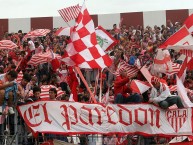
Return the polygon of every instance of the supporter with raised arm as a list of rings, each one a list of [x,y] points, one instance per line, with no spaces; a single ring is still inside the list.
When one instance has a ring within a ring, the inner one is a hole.
[[[117,104],[121,104],[130,103],[128,102],[133,103],[138,103],[142,101],[142,99],[140,95],[136,93],[133,94],[131,89],[130,87],[131,79],[135,77],[136,76],[129,76],[127,75],[127,71],[123,69],[121,69],[120,72],[120,76],[117,76],[114,83],[115,102]]]
[[[159,79],[157,77],[153,76],[151,80],[151,82],[153,86],[151,90],[149,101],[150,103],[154,103],[159,105],[161,108],[166,109],[171,106],[175,104],[176,104],[178,108],[182,108],[184,107],[182,103],[181,98],[178,96],[171,95],[170,91],[167,85],[163,83],[161,83]]]

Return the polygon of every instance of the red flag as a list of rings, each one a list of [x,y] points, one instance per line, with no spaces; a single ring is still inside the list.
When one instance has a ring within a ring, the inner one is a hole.
[[[72,20],[77,18],[81,8],[78,3],[77,5],[68,7],[66,8],[64,8],[60,10],[58,10],[59,13],[65,22],[68,22]]]
[[[191,34],[193,31],[193,14],[192,14],[185,20],[184,24],[188,29]]]
[[[167,48],[176,50],[185,49],[193,49],[193,38],[187,28],[185,26],[183,27],[175,33],[163,43],[160,47],[161,48]]]
[[[187,67],[189,70],[193,70],[193,58],[191,58],[187,65]]]
[[[77,19],[76,24],[70,37],[71,41],[67,46],[66,51],[64,55],[62,60],[69,66],[77,66],[81,68],[104,68],[109,66],[113,63],[112,62],[111,58],[106,54],[98,44],[97,42],[95,30],[94,25],[94,23],[89,14],[84,3],[80,12]]]

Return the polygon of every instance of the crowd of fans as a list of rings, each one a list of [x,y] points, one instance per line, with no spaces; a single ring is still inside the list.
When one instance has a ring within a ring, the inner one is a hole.
[[[58,29],[54,29],[44,37],[22,39],[25,34],[20,30],[16,33],[5,33],[3,39],[12,41],[21,46],[11,51],[4,50],[0,50],[0,106],[7,106],[10,108],[6,110],[1,109],[1,114],[5,114],[7,113],[14,114],[13,110],[16,101],[18,106],[19,105],[40,100],[41,88],[42,85],[53,85],[65,92],[63,95],[57,98],[57,91],[54,87],[49,90],[49,96],[48,100],[60,100],[69,101],[72,91],[76,91],[78,100],[78,102],[92,102],[90,95],[81,79],[77,79],[72,67],[68,66],[62,61],[59,69],[55,69],[49,62],[35,66],[28,65],[28,62],[33,54],[42,53],[51,50],[55,53],[62,56],[64,53],[69,40],[69,36],[56,36],[54,32]],[[108,89],[110,90],[110,96],[114,96],[108,101],[111,103],[127,103],[152,102],[157,103],[161,107],[166,109],[174,104],[175,104],[181,109],[183,106],[179,97],[174,101],[167,101],[161,104],[158,103],[164,100],[155,101],[154,95],[152,98],[149,90],[143,94],[138,94],[130,89],[130,84],[132,79],[138,79],[144,81],[146,80],[141,73],[131,76],[127,76],[125,70],[120,70],[120,76],[117,76],[113,73],[117,70],[120,60],[124,60],[130,65],[140,68],[145,65],[150,67],[153,63],[153,60],[160,45],[170,37],[174,33],[182,27],[180,22],[173,23],[168,20],[166,25],[150,27],[136,26],[127,26],[122,23],[119,27],[114,23],[112,30],[108,30],[113,37],[117,39],[117,45],[115,46],[108,52],[113,61],[112,65],[108,68],[103,70],[98,83],[96,80],[98,74],[98,69],[81,69],[82,72],[91,90],[95,95],[96,100],[99,101],[100,87],[100,81],[102,81],[102,96],[105,95]],[[150,72],[157,78],[151,81],[153,82],[155,88],[160,91],[160,85],[176,85],[175,75],[169,76],[162,74],[155,74],[151,69]],[[185,82],[185,87],[193,90],[193,78],[192,71],[188,70]],[[23,71],[23,77],[20,83],[17,83],[17,88],[11,91],[7,94],[6,89],[15,85],[14,79],[17,79],[19,71]],[[179,59],[181,53],[170,50],[170,54],[173,62],[182,63]],[[162,77],[166,79],[166,83],[160,83],[160,81],[156,79],[161,79]],[[10,134],[14,134],[14,129],[12,129]],[[33,95],[30,96],[30,91],[33,91]],[[14,93],[18,93],[16,99]],[[108,141],[106,141],[105,145],[109,145]],[[169,96],[165,96],[164,101],[168,97]],[[9,126],[13,128],[13,124]],[[73,89],[75,85],[76,89]]]

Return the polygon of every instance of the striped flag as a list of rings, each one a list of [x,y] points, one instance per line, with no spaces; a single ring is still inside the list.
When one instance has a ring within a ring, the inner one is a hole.
[[[179,72],[181,67],[181,64],[175,63],[172,62],[171,67],[173,69],[166,71],[165,75],[166,74],[167,75],[171,75],[175,74]]]
[[[37,65],[50,62],[52,59],[53,61],[53,55],[59,60],[61,60],[61,56],[57,54],[53,53],[53,54],[49,51],[45,52],[47,53],[38,53],[32,56],[32,57],[28,63],[28,65],[30,65],[37,66]]]
[[[180,53],[187,56],[188,57],[193,57],[193,50],[182,49],[181,51],[180,49]]]
[[[136,66],[132,66],[125,62],[126,61],[121,60],[117,69],[115,73],[116,76],[119,76],[121,74],[118,72],[121,72],[119,71],[123,69],[127,71],[127,75],[130,76],[132,76],[136,74],[136,72],[137,74],[139,70]]]
[[[78,3],[77,5],[68,7],[66,8],[64,8],[60,10],[58,10],[59,13],[65,22],[68,22],[72,20],[77,18],[81,8]]]
[[[0,49],[13,49],[18,47],[16,44],[9,40],[1,40],[0,43]]]
[[[41,100],[42,98],[46,99],[44,98],[49,98],[49,90],[52,88],[56,88],[57,92],[57,97],[59,97],[64,94],[64,91],[63,91],[59,89],[55,86],[51,85],[43,85],[39,88],[41,88],[41,92],[40,96]],[[29,96],[33,96],[33,91],[30,91],[29,94]]]
[[[169,88],[170,91],[173,92],[177,91],[177,85],[170,85]]]
[[[31,31],[24,36],[23,40],[28,39],[26,38],[31,38],[38,37],[47,36],[45,35],[51,31],[52,30],[46,29],[37,29],[32,31]]]

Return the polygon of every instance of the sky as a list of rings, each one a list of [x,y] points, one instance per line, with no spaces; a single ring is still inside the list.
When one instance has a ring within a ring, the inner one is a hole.
[[[99,14],[120,13],[129,12],[150,11],[164,10],[181,9],[193,9],[193,0],[86,0],[86,5],[88,9],[90,14]],[[36,17],[40,17],[59,16],[57,10],[70,6],[75,5],[79,3],[81,5],[83,4],[83,0],[0,0],[0,19],[3,18],[23,18]]]

